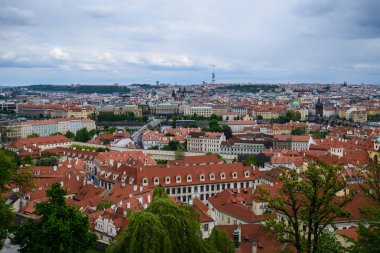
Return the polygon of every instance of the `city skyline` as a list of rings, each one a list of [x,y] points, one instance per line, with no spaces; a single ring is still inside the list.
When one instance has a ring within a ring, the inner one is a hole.
[[[356,1],[305,1],[295,0],[283,2],[277,1],[245,1],[238,4],[227,1],[211,1],[206,3],[199,1],[166,1],[158,3],[154,1],[130,1],[121,3],[117,1],[56,1],[52,2],[40,1],[5,1],[0,4],[0,85],[23,85],[44,83],[59,84],[81,83],[86,84],[107,84],[154,83],[158,80],[164,83],[190,84],[205,81],[210,83],[214,65],[216,73],[216,82],[233,82],[296,83],[305,82],[338,83],[342,82],[380,84],[380,19],[376,12],[380,7],[380,3],[374,0]]]

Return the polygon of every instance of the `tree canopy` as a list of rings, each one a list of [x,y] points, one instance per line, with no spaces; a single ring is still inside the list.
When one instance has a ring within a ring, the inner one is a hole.
[[[81,128],[83,129],[79,129],[76,134],[75,141],[82,142],[86,142],[90,140],[91,138],[91,137],[87,129],[88,128]]]
[[[59,183],[54,183],[51,188],[47,192],[48,202],[37,203],[35,209],[35,214],[42,217],[38,220],[30,219],[16,230],[14,239],[14,243],[19,244],[21,253],[26,252],[34,253],[43,252],[54,252],[58,253],[63,252],[75,253],[83,252],[94,244],[96,240],[96,235],[89,231],[89,225],[88,218],[82,215],[80,211],[73,206],[67,206],[65,198],[66,190],[62,189]]]
[[[341,249],[341,245],[336,239],[334,235],[327,232],[327,226],[332,225],[332,221],[336,218],[343,217],[349,217],[350,214],[344,210],[344,206],[353,198],[349,193],[337,199],[336,194],[345,189],[346,184],[339,171],[338,167],[318,162],[311,162],[306,169],[299,174],[294,170],[284,170],[280,178],[282,185],[278,194],[270,196],[268,192],[263,190],[262,200],[268,203],[268,207],[281,215],[282,219],[270,219],[265,223],[265,227],[275,234],[280,241],[292,243],[298,252],[340,252],[335,249]]]
[[[192,206],[186,205],[177,206],[171,201],[162,185],[154,190],[152,203],[149,208],[137,214],[133,214],[130,218],[130,224],[126,230],[118,240],[107,249],[107,253],[119,253],[132,252],[136,253],[149,252],[153,253],[158,252],[172,253],[191,252],[218,252],[214,243],[220,242],[215,238],[210,240],[210,242],[202,239],[198,214]],[[231,239],[226,238],[227,241],[222,243],[232,244]]]
[[[9,151],[4,151],[0,150],[0,250],[3,246],[8,233],[8,228],[12,223],[14,218],[14,214],[9,205],[5,203],[4,195],[2,195],[8,191],[7,185],[12,184],[18,186],[19,190],[21,194],[28,190],[32,189],[32,174],[28,167],[19,168],[18,166],[21,162],[17,154]]]

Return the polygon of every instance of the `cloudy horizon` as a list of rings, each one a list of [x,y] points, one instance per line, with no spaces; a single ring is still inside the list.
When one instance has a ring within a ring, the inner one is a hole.
[[[211,73],[215,67],[217,82],[238,82],[293,83],[307,82],[336,83],[357,83],[380,84],[380,17],[377,12],[380,8],[380,0],[345,0],[327,1],[298,0],[280,1],[272,0],[214,1],[186,0],[142,1],[133,0],[123,1],[80,1],[68,0],[42,1],[3,0],[0,4],[0,85],[23,85],[44,83],[55,84],[107,84],[154,83],[158,80],[163,83],[191,84],[211,81]]]

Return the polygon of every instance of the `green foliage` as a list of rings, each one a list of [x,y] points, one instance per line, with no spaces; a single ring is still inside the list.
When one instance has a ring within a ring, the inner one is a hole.
[[[171,200],[162,186],[158,186],[153,193],[153,200],[149,208],[137,214],[133,214],[130,218],[130,223],[127,229],[118,240],[107,249],[107,253],[117,253],[132,252],[136,253],[151,252],[173,253],[190,252],[217,252],[207,242],[202,239],[200,228],[199,218],[194,208],[188,205],[177,206]]]
[[[242,164],[245,166],[250,166],[255,165],[257,166],[258,164],[256,158],[257,157],[253,154],[249,154],[246,160],[242,161]]]
[[[56,132],[49,135],[49,136],[62,135],[62,133],[58,132]]]
[[[112,134],[117,131],[117,128],[115,127],[112,127],[108,128],[105,132],[105,133],[110,134]]]
[[[67,206],[65,200],[66,190],[62,189],[59,183],[54,183],[51,188],[47,192],[48,201],[36,204],[35,214],[42,217],[37,220],[30,219],[16,230],[14,239],[14,243],[19,244],[21,253],[26,252],[36,253],[39,252],[54,252],[58,253],[62,252],[83,252],[94,244],[96,240],[96,235],[89,231],[89,225],[88,218],[84,216],[73,206]]]
[[[284,170],[280,178],[282,185],[278,195],[274,196],[268,196],[263,190],[262,200],[268,203],[268,207],[273,210],[276,210],[284,215],[284,219],[280,220],[274,219],[266,220],[265,227],[275,235],[280,241],[292,243],[298,252],[328,252],[326,246],[329,243],[333,243],[335,248],[339,248],[339,244],[334,235],[322,236],[327,226],[332,225],[332,221],[336,218],[341,217],[349,217],[350,214],[342,208],[352,199],[352,195],[347,195],[338,199],[335,195],[346,187],[346,183],[340,174],[338,167],[319,162],[309,164],[307,169],[299,174],[293,170]],[[301,231],[302,226],[305,226],[305,230]]]
[[[222,130],[222,129],[217,120],[213,120],[209,122],[209,131],[212,132],[221,132]]]
[[[29,138],[39,137],[40,136],[36,133],[33,133],[29,135],[26,137]]]
[[[162,149],[162,150],[175,151],[179,149],[182,149],[183,152],[184,148],[182,144],[178,141],[171,141],[173,140],[169,141],[168,145],[165,145]]]
[[[372,199],[371,206],[363,207],[362,209],[368,209],[362,212],[366,217],[368,219],[359,223],[358,231],[359,237],[357,241],[351,241],[354,243],[350,250],[353,252],[357,252],[370,253],[379,252],[380,246],[380,183],[380,165],[375,163],[371,163],[367,170],[366,182],[360,186],[371,201]]]
[[[317,139],[325,139],[327,134],[330,132],[328,131],[324,131],[316,130],[314,131],[310,131],[310,133],[312,137],[312,138]]]
[[[0,151],[0,194],[6,191],[6,187],[7,183],[11,180],[13,172],[16,170],[16,165],[13,159],[4,152],[2,151]],[[1,198],[1,194],[0,196]]]
[[[222,116],[217,115],[213,114],[209,116],[211,117],[200,116],[202,115],[193,114],[193,115],[174,116],[168,116],[167,119],[178,120],[192,120],[196,121],[209,120],[214,120],[221,121],[223,120]],[[192,127],[197,127],[196,125]]]
[[[168,160],[162,160],[156,159],[157,164],[167,164]]]
[[[156,187],[153,192],[153,199],[161,198],[165,199],[169,199],[169,197],[164,187],[160,185]]]
[[[305,128],[296,128],[292,130],[291,133],[293,135],[304,135],[306,131],[305,132]]]
[[[149,150],[159,150],[159,147],[157,146],[152,146],[147,149]]]
[[[235,248],[233,240],[231,239],[230,238],[225,230],[217,228],[214,228],[209,238],[206,239],[208,243],[212,246],[220,253],[233,253],[235,252]]]
[[[0,199],[0,250],[2,249],[4,245],[4,241],[7,237],[8,231],[9,226],[11,225],[13,221],[15,216],[10,207],[10,206],[5,204],[4,200]]]
[[[107,148],[100,148],[88,146],[82,145],[72,145],[72,147],[77,149],[90,151],[101,152],[109,151],[111,149]]]
[[[124,114],[119,114],[117,115],[113,113],[101,113],[96,116],[95,119],[100,122],[107,121],[111,122],[118,121],[147,121],[148,119],[149,118],[145,115],[139,117],[137,116],[132,112],[128,112]]]
[[[272,120],[273,123],[278,123],[282,124],[287,123],[291,121],[300,121],[301,117],[301,116],[300,112],[291,110],[287,112],[285,116],[280,116],[279,118],[275,119]]]
[[[78,86],[60,85],[31,85],[25,87],[29,89],[30,90],[38,91],[55,92],[63,92],[84,93],[88,94],[97,93],[105,94],[118,93],[129,93],[130,91],[129,87],[123,86],[99,85],[82,85]]]
[[[380,206],[380,164],[372,163],[367,167],[367,175],[365,184],[362,184],[361,187],[368,197],[378,206]]]
[[[256,165],[258,166],[262,166],[260,167],[264,166],[265,163],[270,162],[270,157],[269,157],[262,153],[257,154],[255,155],[256,159]]]
[[[75,139],[75,134],[68,130],[64,135],[66,137],[70,139]]]
[[[263,116],[262,115],[258,115],[257,118],[257,120],[263,120]]]
[[[90,140],[91,138],[89,133],[87,129],[88,128],[81,128],[83,129],[79,129],[76,133],[75,141],[82,142],[86,142]]]
[[[369,121],[380,121],[380,114],[376,114],[372,115],[367,115],[368,122]]]
[[[175,160],[183,160],[185,155],[184,152],[184,151],[181,145],[180,144],[175,152]]]
[[[359,237],[357,241],[351,240],[355,244],[350,248],[350,252],[355,253],[355,252],[370,253],[375,253],[379,252],[380,246],[380,209],[376,209],[369,212],[369,220],[366,222],[359,223],[358,231]]]
[[[27,165],[32,165],[33,163],[32,155],[29,154],[25,156],[22,162],[22,164]]]
[[[253,93],[257,93],[261,91],[261,90],[267,92],[269,91],[274,92],[277,87],[278,89],[278,86],[276,85],[227,85],[229,86],[225,86],[217,88],[217,89],[224,90],[232,90],[236,92]]]
[[[96,135],[100,133],[100,131],[96,129],[93,129],[89,131],[89,134],[91,140],[95,135]]]
[[[112,206],[114,204],[111,202],[107,201],[103,201],[101,202],[96,206],[96,210],[104,210]]]
[[[223,125],[222,130],[222,131],[226,137],[226,139],[229,139],[233,137],[233,135],[231,127],[230,127],[227,125]]]
[[[36,165],[39,166],[57,166],[58,164],[59,158],[56,156],[52,156],[48,157],[42,158],[41,159],[37,161]]]
[[[8,192],[7,184],[12,184],[17,185],[19,189],[21,194],[32,188],[32,174],[28,168],[19,168],[17,163],[20,162],[18,155],[13,152],[0,150],[0,250],[3,246],[4,241],[6,238],[8,233],[8,229],[12,222],[14,218],[13,212],[10,206],[5,204],[4,193]]]

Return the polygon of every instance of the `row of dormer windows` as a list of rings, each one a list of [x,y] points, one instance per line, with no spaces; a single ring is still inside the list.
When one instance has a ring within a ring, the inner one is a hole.
[[[154,177],[153,180],[153,184],[155,185],[159,185],[160,183],[159,177]],[[182,179],[180,175],[177,175],[175,178],[175,182],[177,183],[181,183],[182,181]],[[205,174],[200,174],[199,176],[199,180],[204,182],[206,177]],[[185,176],[186,182],[192,182],[192,176],[190,175]],[[171,182],[171,178],[168,176],[166,176],[165,179],[165,184],[170,184]],[[148,184],[148,178],[143,178],[142,181],[143,186],[149,185]],[[226,175],[223,171],[221,174],[220,172],[220,179],[224,180],[225,178],[226,180]],[[215,175],[214,173],[210,173],[209,175],[209,179],[211,180],[215,180]],[[249,177],[249,171],[244,171],[244,177],[247,178]],[[232,178],[235,179],[237,178],[237,172],[232,172]]]

